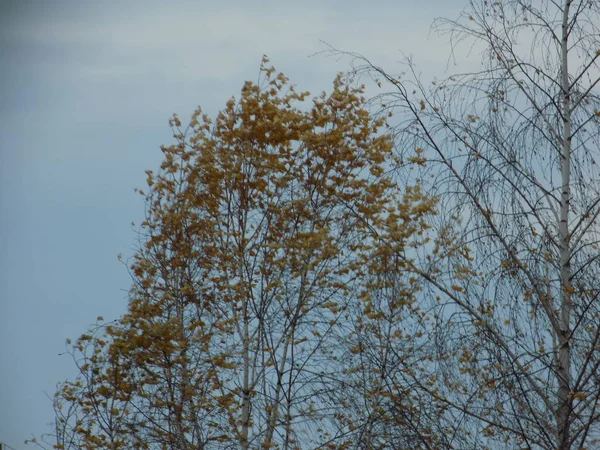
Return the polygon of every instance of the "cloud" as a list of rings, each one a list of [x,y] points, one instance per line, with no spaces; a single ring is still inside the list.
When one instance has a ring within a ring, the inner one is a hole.
[[[445,70],[449,48],[437,36],[429,31],[434,12],[443,3],[433,1],[425,7],[383,0],[368,3],[355,1],[251,2],[231,1],[226,4],[200,1],[157,2],[110,1],[84,3],[64,0],[52,8],[30,8],[28,19],[5,20],[3,32],[5,44],[13,47],[12,77],[19,89],[10,94],[11,106],[3,106],[11,123],[28,120],[37,136],[51,136],[56,129],[66,134],[62,144],[48,152],[46,146],[30,146],[26,152],[46,158],[91,155],[93,146],[82,146],[77,143],[133,127],[143,134],[151,122],[161,118],[163,130],[169,115],[174,112],[189,114],[199,103],[209,115],[221,108],[227,98],[238,93],[244,79],[256,80],[261,56],[266,53],[277,68],[285,72],[302,89],[316,93],[329,88],[335,73],[349,68],[350,58],[328,58],[318,53],[328,48],[323,42],[343,50],[362,54],[393,73],[403,70],[399,63],[407,55],[413,55],[419,70],[429,74],[440,74]],[[121,150],[111,146],[94,157],[111,158]]]
[[[104,7],[70,9],[49,19],[41,17],[8,31],[10,38],[39,45],[59,47],[72,56],[68,61],[59,62],[89,81],[110,81],[120,77],[136,77],[151,74],[185,82],[201,79],[218,80],[255,70],[263,52],[284,61],[303,59],[325,48],[320,40],[345,50],[368,55],[381,64],[395,64],[403,54],[411,53],[425,62],[445,61],[449,50],[434,37],[428,40],[431,15],[422,8],[399,6],[397,2],[381,1],[367,5],[357,2],[334,2],[320,3],[308,1],[303,3],[281,2],[232,2],[227,5],[204,2],[174,2],[118,3],[103,2]],[[328,71],[337,66],[332,60],[311,61],[315,68]],[[56,66],[56,62],[44,61],[47,66]]]

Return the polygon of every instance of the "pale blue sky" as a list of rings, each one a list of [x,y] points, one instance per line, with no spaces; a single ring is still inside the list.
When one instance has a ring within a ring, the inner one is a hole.
[[[51,430],[46,424],[52,420],[51,404],[44,393],[52,395],[56,382],[76,374],[69,356],[61,356],[66,338],[79,336],[100,315],[113,320],[125,311],[129,276],[116,255],[132,255],[135,236],[130,223],[142,219],[143,203],[133,189],[144,186],[144,169],[155,169],[160,161],[159,144],[171,143],[167,120],[174,111],[187,118],[197,105],[213,115],[231,95],[237,95],[245,79],[256,80],[262,53],[303,90],[328,90],[336,72],[347,69],[350,61],[311,55],[325,49],[320,39],[344,50],[362,53],[392,71],[405,54],[412,54],[424,73],[443,75],[449,51],[447,40],[429,36],[429,27],[436,16],[456,17],[467,2],[463,0],[407,1],[205,1],[100,1],[0,0],[0,441],[20,450],[25,439]]]

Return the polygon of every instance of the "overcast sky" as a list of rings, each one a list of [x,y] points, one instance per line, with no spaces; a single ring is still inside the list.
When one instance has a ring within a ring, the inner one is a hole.
[[[444,75],[450,50],[447,40],[429,32],[434,17],[457,17],[467,0],[287,1],[177,1],[0,0],[0,440],[19,450],[26,448],[24,440],[51,430],[47,424],[53,419],[50,399],[57,382],[76,374],[69,356],[60,356],[66,339],[79,337],[100,314],[110,321],[125,312],[129,276],[116,255],[131,256],[136,238],[130,223],[142,219],[144,203],[132,189],[145,186],[145,169],[157,169],[161,156],[159,145],[172,143],[167,119],[176,112],[186,119],[198,105],[213,116],[232,95],[238,95],[244,80],[256,80],[263,53],[301,89],[316,93],[329,89],[337,72],[349,69],[349,60],[314,54],[327,49],[322,40],[340,49],[361,53],[392,72],[399,72],[403,55],[411,55],[426,76]]]

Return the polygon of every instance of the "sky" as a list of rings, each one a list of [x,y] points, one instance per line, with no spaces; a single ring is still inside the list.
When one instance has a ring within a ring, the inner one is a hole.
[[[126,312],[130,276],[116,255],[132,256],[137,238],[131,223],[143,220],[144,204],[134,189],[145,187],[145,169],[157,169],[161,160],[160,145],[173,143],[167,119],[175,112],[187,119],[197,106],[213,116],[231,96],[237,96],[245,80],[256,81],[263,53],[301,89],[317,94],[330,88],[336,73],[350,69],[350,59],[324,55],[327,44],[345,51],[360,53],[391,72],[400,72],[403,58],[410,55],[426,77],[442,76],[461,60],[449,62],[450,47],[447,39],[429,31],[435,17],[457,18],[466,0],[432,0],[425,2],[402,0],[259,1],[59,0],[0,0],[0,440],[17,450],[28,448],[23,440],[51,431],[52,411],[51,400],[57,382],[77,375],[72,359],[64,353],[66,339],[79,337],[100,316],[111,321]]]

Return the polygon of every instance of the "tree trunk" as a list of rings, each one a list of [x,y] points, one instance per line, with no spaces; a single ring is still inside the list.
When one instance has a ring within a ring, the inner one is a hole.
[[[556,420],[557,424],[558,446],[559,450],[567,450],[571,449],[570,440],[570,427],[569,418],[571,410],[570,385],[570,376],[571,354],[570,346],[571,286],[571,268],[570,264],[571,254],[569,228],[570,194],[571,132],[571,104],[568,60],[569,44],[569,13],[572,0],[565,0],[563,10],[561,52],[562,59],[561,76],[563,117],[561,167],[561,193],[559,233],[560,237],[560,334],[558,338],[559,347],[556,365],[556,372],[558,384]]]

